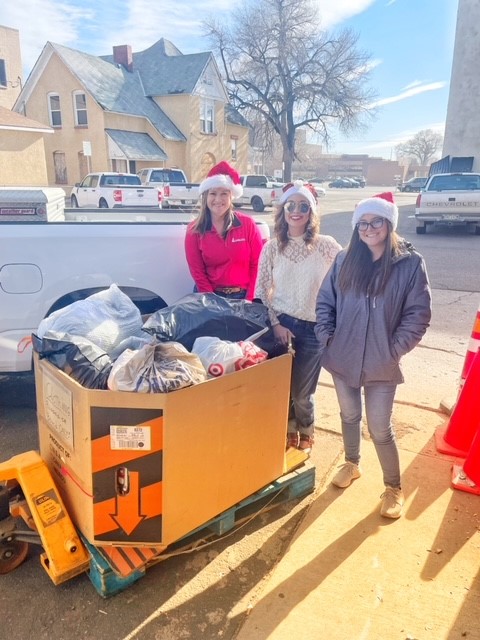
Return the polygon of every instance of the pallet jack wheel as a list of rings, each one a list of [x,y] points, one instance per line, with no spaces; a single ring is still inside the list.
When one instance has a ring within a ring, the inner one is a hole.
[[[23,563],[27,556],[29,548],[29,543],[10,538],[0,543],[0,574],[7,574],[15,569]]]

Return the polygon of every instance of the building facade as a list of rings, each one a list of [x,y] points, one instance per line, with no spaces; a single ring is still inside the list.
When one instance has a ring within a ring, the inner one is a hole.
[[[146,167],[180,167],[191,181],[201,181],[218,160],[227,159],[242,173],[247,169],[248,125],[240,115],[232,110],[212,52],[184,55],[169,41],[161,39],[145,51],[134,53],[129,45],[114,46],[112,55],[97,57],[60,45],[47,42],[14,105],[15,111],[51,127],[55,134],[44,138],[49,185],[70,187],[90,172],[109,170],[135,173]]]

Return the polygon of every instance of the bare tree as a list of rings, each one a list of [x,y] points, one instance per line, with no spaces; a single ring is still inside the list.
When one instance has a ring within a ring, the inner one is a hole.
[[[395,147],[397,157],[404,157],[416,159],[420,165],[427,165],[434,157],[438,150],[442,147],[443,141],[443,136],[435,132],[431,129],[426,129],[418,132],[410,139],[404,143],[400,144]]]
[[[243,112],[255,112],[260,115],[267,126],[279,136],[283,150],[284,180],[290,180],[293,161],[295,157],[295,137],[298,127],[307,127],[328,144],[333,126],[345,134],[365,125],[366,117],[372,114],[369,104],[374,99],[365,82],[369,72],[369,55],[356,49],[357,36],[347,29],[333,36],[321,31],[318,10],[311,0],[259,0],[255,3],[245,0],[233,11],[230,22],[221,23],[213,19],[205,22],[205,32],[210,38],[214,51],[218,54],[232,105]]]

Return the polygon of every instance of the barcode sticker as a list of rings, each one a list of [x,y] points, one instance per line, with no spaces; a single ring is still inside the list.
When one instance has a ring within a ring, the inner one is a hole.
[[[151,426],[128,426],[110,425],[110,445],[112,450],[138,450],[151,451]]]

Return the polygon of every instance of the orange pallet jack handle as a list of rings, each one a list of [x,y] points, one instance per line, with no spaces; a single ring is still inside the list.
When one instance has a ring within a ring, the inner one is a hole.
[[[13,457],[0,464],[0,482],[11,488],[17,482],[24,494],[10,503],[10,512],[12,517],[22,517],[29,527],[37,531],[44,550],[40,557],[41,563],[55,585],[60,584],[89,569],[90,557],[75,528],[58,493],[55,484],[46,464],[37,451],[29,451]],[[15,530],[11,536],[15,539]]]

